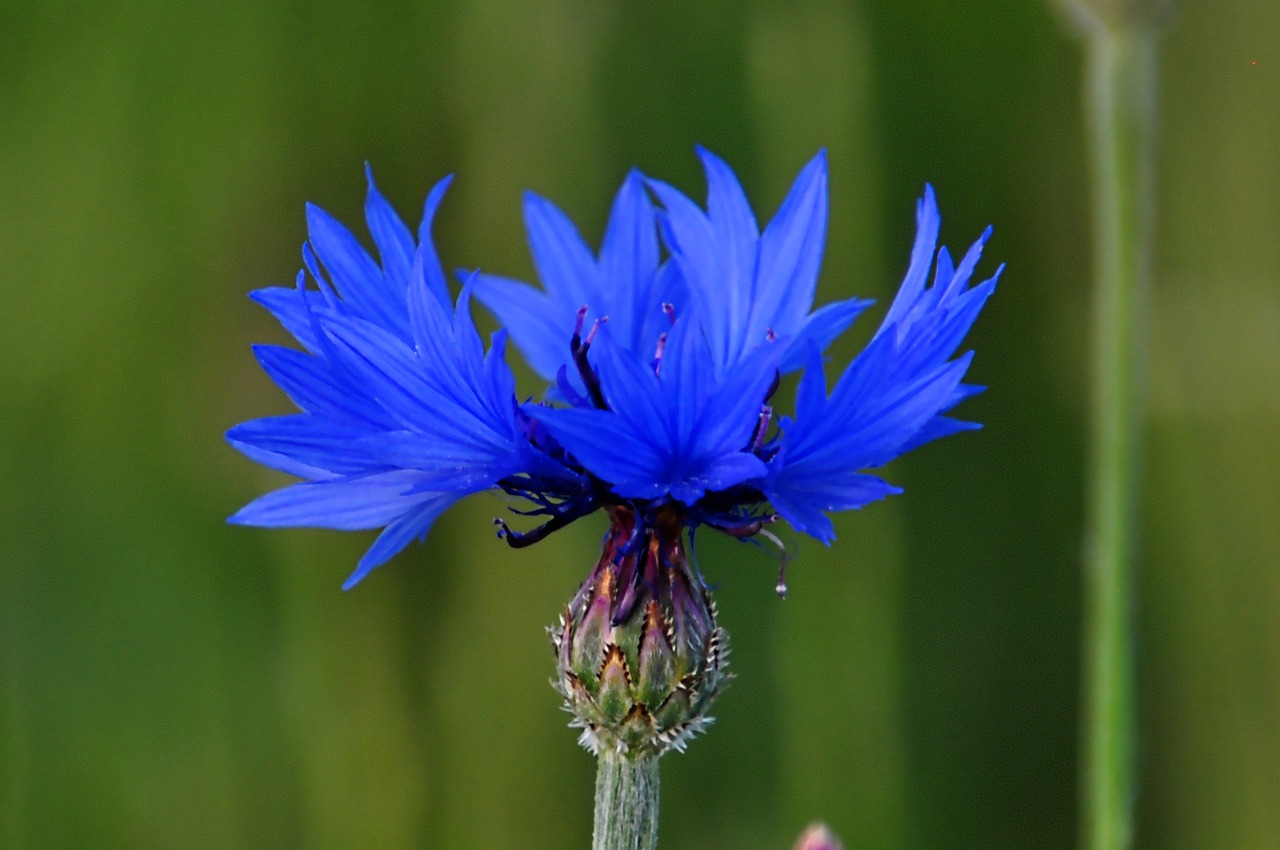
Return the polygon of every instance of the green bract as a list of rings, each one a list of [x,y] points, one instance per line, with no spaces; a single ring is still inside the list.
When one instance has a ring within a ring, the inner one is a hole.
[[[558,662],[555,685],[575,719],[570,724],[583,730],[579,741],[594,754],[606,749],[631,758],[656,756],[671,748],[683,750],[689,738],[713,721],[706,711],[730,676],[726,671],[727,634],[716,625],[714,604],[709,593],[689,571],[677,522],[649,529],[636,541],[629,511],[615,511],[614,524],[600,562],[563,613],[559,626],[550,631]],[[643,576],[637,581],[626,580],[639,569]]]

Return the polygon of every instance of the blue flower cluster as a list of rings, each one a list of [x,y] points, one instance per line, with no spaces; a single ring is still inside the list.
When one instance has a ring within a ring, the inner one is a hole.
[[[778,518],[827,543],[835,537],[828,512],[857,508],[900,490],[867,472],[932,439],[979,426],[945,415],[954,405],[982,388],[961,383],[973,353],[953,357],[1000,275],[970,286],[989,228],[956,264],[946,248],[937,248],[940,217],[929,186],[917,208],[917,234],[905,280],[874,337],[828,390],[822,352],[871,302],[855,298],[812,309],[827,228],[827,167],[822,153],[804,167],[774,218],[761,230],[737,178],[721,159],[700,149],[709,189],[705,209],[669,185],[631,172],[616,195],[600,250],[593,253],[568,218],[549,201],[529,193],[523,210],[540,287],[485,273],[464,273],[460,295],[453,301],[430,230],[450,178],[432,188],[416,238],[369,179],[366,219],[379,255],[376,261],[348,229],[314,205],[307,209],[309,239],[295,287],[262,289],[252,295],[284,325],[303,348],[257,345],[257,359],[301,412],[242,423],[227,432],[230,443],[254,460],[304,479],[245,505],[230,521],[244,525],[383,529],[344,587],[350,587],[428,530],[440,513],[468,494],[495,488],[526,499],[544,524],[524,534],[500,527],[511,545],[525,545],[597,509],[623,510],[637,528],[706,526],[747,538]],[[519,401],[506,357],[508,335],[549,388],[542,401]],[[782,375],[800,371],[792,416],[776,416],[772,401]],[[474,296],[503,324],[486,349],[470,315]]]

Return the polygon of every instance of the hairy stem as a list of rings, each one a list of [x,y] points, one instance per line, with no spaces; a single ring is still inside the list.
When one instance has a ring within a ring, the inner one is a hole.
[[[602,751],[599,757],[595,804],[595,821],[592,850],[656,850],[658,838],[659,774],[657,757],[631,759],[610,751]]]

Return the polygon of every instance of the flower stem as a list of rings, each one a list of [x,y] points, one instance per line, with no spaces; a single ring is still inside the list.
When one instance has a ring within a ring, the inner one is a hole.
[[[1086,107],[1089,114],[1095,201],[1094,227],[1096,278],[1093,311],[1093,405],[1088,486],[1088,551],[1085,577],[1083,845],[1088,850],[1122,850],[1131,844],[1134,789],[1135,693],[1132,639],[1137,486],[1143,406],[1143,356],[1153,200],[1152,158],[1154,137],[1155,37],[1150,28],[1139,24],[1096,24],[1088,34]]]
[[[658,838],[659,774],[657,757],[629,758],[608,750],[603,750],[599,756],[595,803],[595,823],[593,837],[593,850],[656,850]]]

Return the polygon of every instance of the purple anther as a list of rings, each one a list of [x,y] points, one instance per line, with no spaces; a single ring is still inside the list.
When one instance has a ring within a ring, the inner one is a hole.
[[[659,336],[656,346],[654,358],[652,364],[655,374],[660,374],[660,370],[662,359],[664,353],[668,335],[664,333]]]
[[[765,333],[766,341],[771,343],[776,341],[777,337],[776,333],[772,327],[767,327]]]
[[[676,310],[674,304],[665,301],[662,305],[662,310],[672,324],[674,324],[676,320]]]
[[[581,346],[583,352],[591,345],[601,326],[609,321],[609,316],[603,316],[593,322],[592,326]]]

